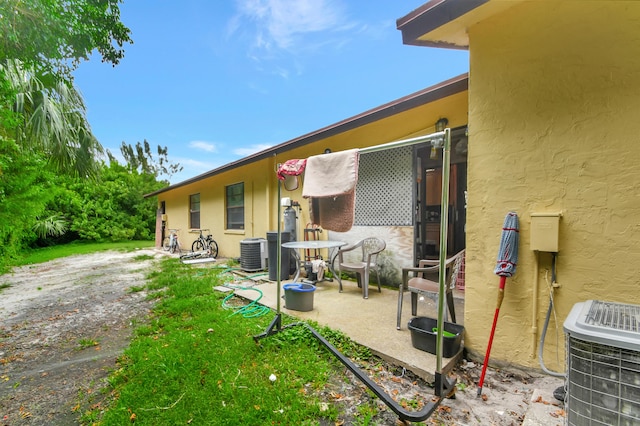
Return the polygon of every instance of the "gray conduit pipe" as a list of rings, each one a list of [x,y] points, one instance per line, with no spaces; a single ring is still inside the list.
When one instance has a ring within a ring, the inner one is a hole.
[[[554,307],[553,302],[553,298],[552,293],[553,289],[551,289],[549,297],[549,305],[546,316],[543,328],[541,334],[539,346],[538,351],[538,357],[540,365],[543,371],[548,374],[557,377],[566,377],[565,373],[554,372],[546,368],[544,363],[543,356],[544,342],[550,319],[551,312]],[[556,281],[556,253],[552,253],[553,258],[552,265],[552,286]]]
[[[537,330],[538,332],[537,324],[538,320],[537,316],[538,310],[538,294],[539,266],[539,254],[537,250],[535,250],[534,253],[535,260],[534,264],[533,287],[532,294],[533,292],[532,303],[532,317],[531,324],[532,322],[531,333],[531,358],[534,359],[536,355],[536,348]]]

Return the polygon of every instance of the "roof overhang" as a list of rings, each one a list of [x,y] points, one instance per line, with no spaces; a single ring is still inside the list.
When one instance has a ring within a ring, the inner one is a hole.
[[[397,20],[397,29],[401,31],[404,44],[411,45],[460,49],[468,49],[469,43],[467,29],[477,23],[518,4],[526,0],[431,0],[405,16]]]
[[[311,143],[317,142],[342,133],[361,127],[406,111],[468,90],[468,74],[466,73],[422,90],[354,116],[307,134],[272,147],[236,161],[227,164],[189,179],[148,194],[144,195],[145,198],[161,194],[179,187],[185,186],[239,167],[259,161]]]

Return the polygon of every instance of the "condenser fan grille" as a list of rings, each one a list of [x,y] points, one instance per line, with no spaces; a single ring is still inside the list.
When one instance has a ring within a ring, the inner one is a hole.
[[[593,301],[589,309],[584,322],[588,324],[600,327],[605,327],[620,330],[636,332],[640,332],[640,306],[623,304],[598,301]]]

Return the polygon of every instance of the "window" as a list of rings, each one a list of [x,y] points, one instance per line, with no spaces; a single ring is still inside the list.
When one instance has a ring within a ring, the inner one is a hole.
[[[200,194],[190,195],[190,212],[189,227],[193,229],[200,229]]]
[[[244,229],[244,183],[239,183],[232,185],[226,187],[226,229]]]

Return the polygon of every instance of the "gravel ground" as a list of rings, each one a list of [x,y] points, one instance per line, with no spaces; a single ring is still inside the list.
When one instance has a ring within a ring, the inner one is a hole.
[[[73,256],[41,264],[16,268],[12,273],[0,276],[0,286],[8,286],[0,291],[0,425],[76,425],[84,405],[98,403],[105,378],[128,343],[136,320],[146,316],[151,306],[145,299],[145,291],[132,292],[130,287],[143,285],[146,271],[152,264],[151,260],[134,260],[137,256],[146,255],[155,257],[163,255],[151,250],[140,250],[133,252],[103,252],[89,255]]]

